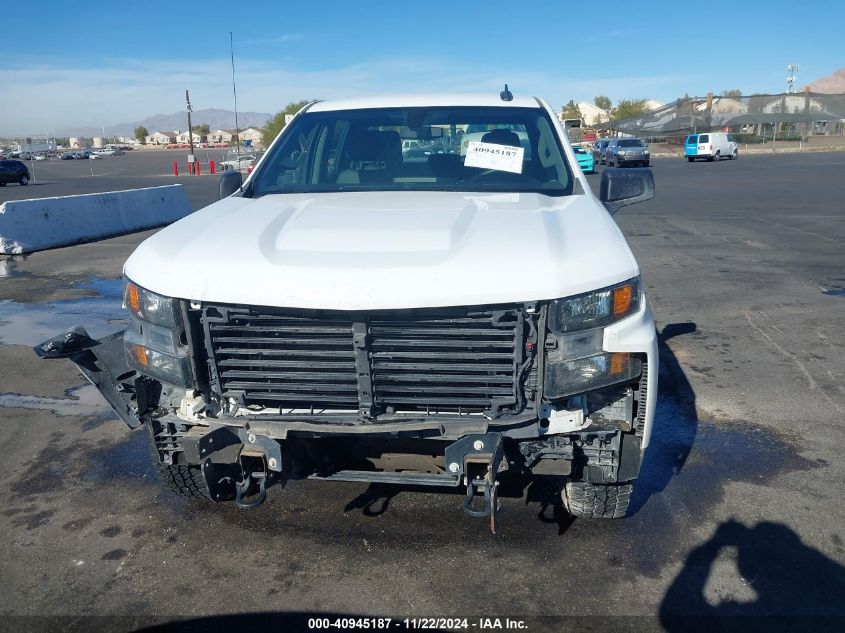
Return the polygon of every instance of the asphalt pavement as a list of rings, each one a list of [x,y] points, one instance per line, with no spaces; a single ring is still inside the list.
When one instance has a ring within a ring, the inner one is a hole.
[[[571,628],[685,631],[713,616],[790,616],[790,630],[832,630],[845,627],[845,507],[842,502],[845,395],[845,182],[845,152],[743,157],[736,161],[691,164],[679,159],[654,159],[656,199],[621,210],[616,218],[636,254],[660,332],[660,390],[654,434],[635,493],[632,516],[618,521],[572,520],[543,486],[511,490],[504,500],[500,534],[491,535],[484,521],[466,517],[455,494],[361,485],[296,482],[270,491],[269,502],[252,511],[185,500],[162,490],[149,463],[146,431],[127,431],[67,361],[38,361],[28,347],[74,323],[94,324],[101,333],[121,327],[119,275],[123,261],[150,232],[0,261],[0,482],[0,615],[46,617],[15,622],[91,627],[81,616],[115,616],[108,625],[123,629],[165,622],[174,617],[198,618],[197,628],[254,626],[273,614],[327,613],[394,616],[528,617],[529,631]],[[176,179],[145,155],[94,161],[110,175],[67,175],[61,169],[82,169],[72,161],[47,165],[44,182],[25,193],[55,195],[185,180],[192,203],[198,207],[215,199],[216,180],[205,176]],[[19,193],[11,184],[0,192],[0,201]],[[740,618],[738,630],[754,630],[753,621]]]

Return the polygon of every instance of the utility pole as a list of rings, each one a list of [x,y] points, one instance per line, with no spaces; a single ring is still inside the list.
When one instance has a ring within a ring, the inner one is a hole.
[[[192,108],[189,96],[189,92],[186,88],[187,117],[189,146],[190,144],[190,151],[188,159],[189,165],[189,171],[193,173],[195,159],[194,152],[193,137],[191,121],[191,116]]]

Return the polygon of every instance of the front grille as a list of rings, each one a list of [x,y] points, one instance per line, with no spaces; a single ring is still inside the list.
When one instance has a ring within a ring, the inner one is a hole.
[[[526,376],[526,337],[536,329],[520,308],[477,307],[362,313],[288,310],[221,306],[205,306],[202,317],[208,345],[212,383],[224,398],[234,398],[242,406],[259,405],[279,408],[281,414],[292,409],[324,412],[353,410],[366,416],[409,411],[436,413],[497,413],[524,405],[523,383]]]

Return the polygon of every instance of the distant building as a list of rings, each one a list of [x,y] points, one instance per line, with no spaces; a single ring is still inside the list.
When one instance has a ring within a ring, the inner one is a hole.
[[[715,97],[713,101],[713,113],[718,114],[726,114],[737,115],[746,114],[748,111],[748,106],[742,102],[736,99],[728,97]],[[703,109],[706,109],[706,101],[703,105]]]
[[[806,94],[791,94],[773,98],[761,109],[765,113],[792,113],[817,112],[823,112],[824,108],[822,103]]]
[[[263,132],[261,129],[251,127],[241,131],[239,137],[241,142],[250,141],[254,145],[261,145],[262,142]]]
[[[189,134],[186,130],[185,132],[181,132],[176,135],[176,142],[180,144],[188,144],[192,141],[189,138]],[[193,143],[197,144],[206,142],[206,137],[196,132],[192,132],[191,135]]]
[[[145,137],[146,144],[151,145],[160,145],[175,144],[177,141],[176,134],[172,132],[159,132],[157,131]]]
[[[589,102],[579,102],[578,107],[582,114],[584,123],[587,127],[608,121],[609,116],[607,111]]]
[[[237,135],[232,131],[219,129],[212,132],[208,134],[208,142],[213,143],[228,143],[233,141]]]
[[[87,139],[80,137],[70,137],[69,140],[68,147],[71,149],[85,149],[88,145]]]

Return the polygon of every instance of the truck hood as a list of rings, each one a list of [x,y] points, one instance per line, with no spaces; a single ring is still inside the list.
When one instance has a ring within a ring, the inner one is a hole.
[[[483,194],[444,192],[357,192],[269,195],[255,199],[232,197],[219,201],[171,225],[144,241],[125,263],[124,274],[139,285],[160,294],[194,301],[319,309],[370,310],[536,301],[572,295],[617,283],[639,274],[639,269],[619,229],[592,194],[552,197],[529,193]]]

